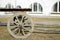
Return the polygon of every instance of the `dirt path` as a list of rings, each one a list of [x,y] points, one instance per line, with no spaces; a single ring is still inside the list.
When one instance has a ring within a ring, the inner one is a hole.
[[[8,32],[7,27],[0,27],[0,40],[60,40],[60,34],[44,34],[36,33],[32,33],[28,38],[24,39],[17,39],[12,37]]]

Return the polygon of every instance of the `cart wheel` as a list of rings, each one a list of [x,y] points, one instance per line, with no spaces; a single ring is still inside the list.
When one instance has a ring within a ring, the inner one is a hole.
[[[13,19],[9,21],[7,26],[8,28],[9,33],[14,37],[17,38],[25,38],[29,36],[32,32],[34,27],[33,24],[33,23],[29,16],[25,15],[16,15],[18,16],[14,16]]]

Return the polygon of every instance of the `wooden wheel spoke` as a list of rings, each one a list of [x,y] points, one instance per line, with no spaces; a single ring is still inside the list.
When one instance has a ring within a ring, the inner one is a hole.
[[[22,30],[23,35],[25,35],[25,33],[23,29]]]
[[[24,20],[24,23],[28,23],[30,21],[28,20]]]
[[[12,26],[11,30],[15,30],[17,28],[19,28],[15,26],[15,27]]]
[[[31,25],[30,25],[24,25],[22,26],[31,27]]]
[[[14,25],[18,25],[18,23],[14,22]]]
[[[23,23],[27,20],[29,19],[25,16],[23,18]]]
[[[16,30],[17,34],[18,35],[22,35],[21,30],[19,27],[17,32]]]
[[[23,27],[24,30],[29,31],[30,31],[30,28]]]
[[[23,23],[20,21],[19,20],[16,16],[18,23],[19,24]]]
[[[19,30],[17,27],[14,31],[15,34],[17,34]]]
[[[17,21],[20,22],[22,21],[19,21],[18,17],[16,16]]]
[[[13,29],[14,32],[18,30],[18,29],[17,27],[14,31]]]
[[[19,25],[18,20],[14,20],[16,21],[13,21],[14,25],[18,25],[18,23]]]
[[[23,26],[26,27],[30,27],[31,29],[31,24],[25,23],[23,23]]]
[[[18,23],[18,20],[15,20],[14,23]]]
[[[21,33],[20,32],[20,28],[19,31],[19,36]]]
[[[21,22],[23,23],[24,17],[23,15],[22,18]]]
[[[22,34],[20,33],[20,29],[18,28],[17,36],[18,35]]]
[[[23,29],[19,29],[19,34],[24,35],[25,35],[24,30]]]
[[[23,25],[30,26],[32,24],[30,23],[24,22]]]

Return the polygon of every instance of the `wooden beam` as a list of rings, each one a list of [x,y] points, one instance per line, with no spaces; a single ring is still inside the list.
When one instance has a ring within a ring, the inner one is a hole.
[[[0,8],[0,11],[32,11],[32,9],[12,9]]]

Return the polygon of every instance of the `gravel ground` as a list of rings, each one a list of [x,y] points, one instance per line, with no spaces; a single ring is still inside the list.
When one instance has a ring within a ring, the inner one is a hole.
[[[12,37],[9,33],[7,29],[7,27],[0,27],[0,40],[60,40],[60,34],[45,34],[37,33],[33,33],[28,37],[24,39],[17,39]]]

